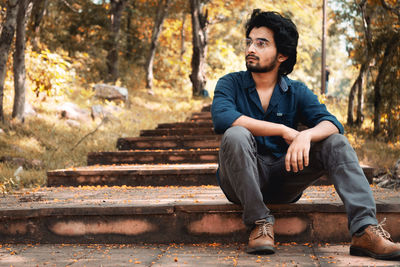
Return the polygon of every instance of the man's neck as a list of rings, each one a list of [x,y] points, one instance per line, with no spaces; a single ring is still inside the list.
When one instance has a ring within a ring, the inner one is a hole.
[[[251,72],[253,79],[255,82],[257,90],[266,90],[273,89],[278,81],[278,76],[277,72],[273,71],[269,71],[271,72],[261,73],[259,73]]]

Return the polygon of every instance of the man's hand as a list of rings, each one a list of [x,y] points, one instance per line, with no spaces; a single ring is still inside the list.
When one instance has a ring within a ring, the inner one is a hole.
[[[306,130],[298,133],[293,140],[289,143],[290,145],[287,152],[285,159],[285,166],[288,173],[291,169],[295,172],[302,170],[309,165],[309,154],[311,143],[311,137],[310,132]],[[283,137],[285,140],[287,138]]]
[[[285,141],[286,143],[290,145],[296,137],[300,132],[296,130],[286,126],[281,125],[285,128],[284,129],[282,133],[282,137]]]
[[[333,134],[339,133],[338,129],[332,122],[328,121],[323,121],[315,126],[304,131],[299,132],[295,130],[289,128],[285,128],[281,135],[290,146],[289,147],[285,159],[285,166],[287,171],[293,170],[295,172],[302,170],[309,165],[309,153],[311,145],[311,142],[318,142],[324,139]]]

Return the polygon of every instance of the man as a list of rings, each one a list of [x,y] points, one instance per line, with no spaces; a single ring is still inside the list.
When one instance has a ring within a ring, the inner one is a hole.
[[[353,239],[349,254],[369,256],[380,259],[400,259],[400,244],[391,242],[386,231],[377,223],[375,202],[369,185],[358,162],[356,154],[343,135],[343,126],[338,121],[303,83],[289,79],[286,75],[291,73],[296,62],[298,35],[296,27],[292,21],[275,12],[262,12],[257,9],[252,14],[246,25],[245,55],[247,71],[232,73],[221,78],[216,85],[212,107],[212,115],[215,132],[224,133],[221,143],[219,158],[218,182],[227,198],[232,202],[242,205],[244,222],[251,230],[248,246],[248,253],[275,253],[273,225],[274,218],[266,204],[271,203],[295,203],[301,196],[303,191],[324,173],[328,174],[344,204],[348,217],[348,226]],[[300,131],[296,130],[299,122],[307,126],[308,130]]]

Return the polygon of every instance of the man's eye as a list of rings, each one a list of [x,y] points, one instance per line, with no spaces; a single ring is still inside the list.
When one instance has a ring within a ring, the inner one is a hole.
[[[256,46],[262,48],[266,47],[266,42],[261,40],[257,40],[256,42]]]

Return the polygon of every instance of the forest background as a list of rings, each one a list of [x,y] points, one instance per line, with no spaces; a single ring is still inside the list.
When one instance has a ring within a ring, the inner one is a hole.
[[[305,82],[320,98],[345,126],[347,136],[356,150],[361,162],[373,166],[381,172],[389,172],[400,156],[400,3],[396,0],[327,0],[327,64],[330,73],[327,93],[321,91],[321,70],[322,2],[290,0],[272,1],[248,0],[243,1],[201,0],[33,0],[0,0],[0,189],[4,193],[15,188],[41,186],[46,184],[46,170],[86,165],[86,154],[92,151],[113,151],[118,137],[138,136],[140,129],[154,128],[158,123],[184,121],[191,113],[200,109],[202,105],[211,103],[214,87],[219,77],[227,73],[245,69],[243,48],[244,24],[254,8],[277,11],[292,19],[297,26],[300,35],[297,64],[290,77]],[[94,97],[93,87],[101,82],[126,87],[129,93],[128,101],[107,101]],[[59,107],[69,102],[92,114],[83,119],[72,120],[60,117]],[[92,107],[101,105],[110,115],[94,116]]]

